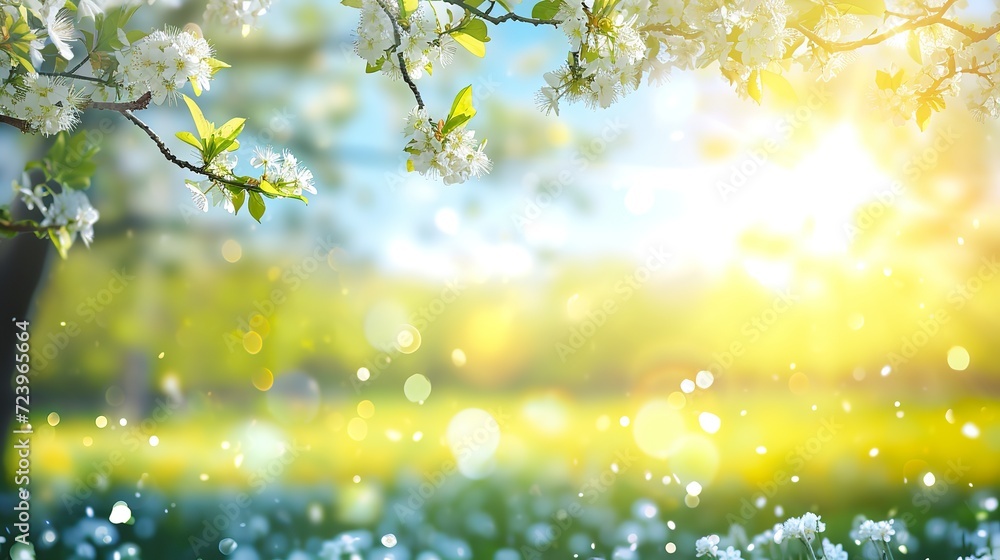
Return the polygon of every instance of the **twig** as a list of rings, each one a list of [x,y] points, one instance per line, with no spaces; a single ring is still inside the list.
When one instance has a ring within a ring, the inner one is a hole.
[[[90,58],[92,53],[88,51],[85,57],[77,64],[73,68],[68,71],[68,73],[73,74],[83,66]]]
[[[940,24],[955,30],[965,35],[971,40],[970,43],[975,43],[989,38],[1000,30],[1000,24],[995,25],[980,32],[973,31],[973,30],[952,20],[944,19],[939,22]]]
[[[406,67],[406,62],[402,52],[400,49],[402,32],[398,21],[392,13],[384,0],[376,0],[389,19],[393,28],[394,40],[394,46],[398,60],[399,66],[403,80],[407,84],[414,96],[419,109],[424,109],[425,106],[418,88],[410,76]]]
[[[0,220],[0,231],[14,232],[19,233],[24,233],[44,231],[49,228],[38,225],[21,223],[13,221],[4,220]]]
[[[124,111],[141,110],[147,108],[151,100],[151,92],[147,92],[134,101],[128,102],[101,102],[91,101],[87,107],[98,110],[108,110],[121,112]]]
[[[110,85],[109,81],[94,77],[77,75],[72,72],[74,71],[68,71],[66,72],[38,72],[39,75],[58,77],[62,77],[99,83],[105,85]]]
[[[902,24],[887,30],[859,40],[844,42],[836,42],[823,39],[801,24],[795,24],[793,27],[804,35],[813,43],[830,53],[852,51],[862,47],[878,44],[901,33],[939,24],[953,29],[965,35],[970,39],[970,43],[978,42],[989,38],[1000,31],[1000,24],[995,25],[980,32],[976,32],[969,28],[945,17],[946,13],[958,0],[947,0],[944,4],[931,15],[923,18],[913,18]]]
[[[29,122],[25,120],[0,114],[0,123],[6,124],[15,127],[23,133],[28,133],[31,128]]]
[[[265,192],[258,186],[232,180],[209,171],[205,166],[199,167],[174,155],[154,131],[144,122],[133,114],[133,111],[147,108],[151,100],[151,93],[147,92],[134,101],[124,102],[106,102],[90,101],[80,109],[104,110],[118,112],[144,132],[157,146],[162,155],[171,163],[179,167],[203,176],[217,182],[250,191]],[[31,128],[28,121],[0,114],[0,123],[11,125],[26,133],[30,132]],[[4,223],[0,221],[0,229],[5,228]]]
[[[562,22],[556,20],[548,20],[521,16],[511,12],[506,13],[501,16],[492,16],[486,10],[485,12],[475,7],[469,5],[459,0],[442,0],[446,3],[460,7],[477,16],[496,25],[509,21],[531,24],[535,26],[544,25],[549,25],[556,26]]]
[[[250,191],[263,192],[259,187],[236,181],[226,178],[207,170],[205,167],[199,167],[174,155],[154,131],[144,122],[133,114],[131,110],[127,109],[114,109],[144,132],[155,144],[165,159],[177,166],[208,178],[214,181]]]
[[[101,110],[121,111],[126,110],[139,110],[147,108],[151,99],[151,95],[148,91],[135,101],[123,102],[108,102],[90,101],[81,105],[80,110],[92,109]],[[6,124],[14,127],[18,129],[23,133],[27,133],[31,132],[31,124],[26,120],[4,115],[0,115],[0,123]]]

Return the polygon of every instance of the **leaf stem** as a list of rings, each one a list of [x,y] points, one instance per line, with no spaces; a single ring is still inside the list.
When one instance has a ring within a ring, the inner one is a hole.
[[[513,12],[509,12],[499,16],[494,16],[490,15],[489,11],[484,11],[470,5],[460,0],[442,0],[443,2],[460,7],[473,14],[495,25],[498,25],[508,21],[512,21],[534,25],[534,26],[547,25],[556,26],[561,23],[559,20],[550,20],[521,16]]]

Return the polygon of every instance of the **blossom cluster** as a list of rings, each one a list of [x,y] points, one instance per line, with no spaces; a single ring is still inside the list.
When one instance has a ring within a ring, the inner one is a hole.
[[[471,176],[478,177],[489,172],[492,164],[484,152],[486,141],[476,144],[474,131],[460,127],[447,132],[443,131],[443,123],[433,124],[425,109],[415,108],[407,117],[404,133],[409,141],[406,150],[411,155],[410,162],[414,170],[432,178],[440,177],[445,184],[449,185],[464,182]]]
[[[790,10],[784,0],[737,0],[725,3],[705,0],[626,0],[616,3],[593,0],[574,1],[562,0],[555,18],[570,44],[570,62],[559,69],[545,75],[546,85],[538,92],[537,101],[544,111],[558,113],[560,101],[583,102],[590,106],[607,107],[637,88],[645,76],[650,83],[663,81],[674,68],[682,70],[704,67],[714,62],[720,63],[724,74],[734,83],[738,92],[746,97],[752,73],[783,57],[796,32],[786,27]]]
[[[885,542],[889,542],[895,533],[893,528],[894,520],[882,521],[877,522],[870,520],[864,520],[857,531],[858,539],[864,541],[868,540]]]
[[[47,136],[73,128],[79,121],[79,115],[86,98],[78,88],[65,78],[48,76],[32,73],[10,76],[9,68],[0,72],[0,113],[25,120],[32,130],[40,132]]]
[[[810,512],[806,512],[802,517],[792,517],[786,520],[782,525],[781,530],[775,539],[777,543],[784,539],[800,539],[810,544],[816,537],[816,534],[825,531],[825,524],[820,519],[820,517]]]
[[[257,28],[258,18],[266,14],[271,7],[272,0],[208,0],[203,18],[207,21],[215,21],[225,26],[240,29],[245,37],[251,30]]]
[[[418,80],[432,71],[435,65],[446,66],[452,61],[456,48],[454,40],[447,34],[439,36],[437,20],[425,3],[419,4],[417,9],[406,17],[405,25],[400,23],[399,47],[396,46],[396,31],[389,14],[398,19],[398,3],[394,1],[362,0],[354,51],[372,67],[378,67],[385,74],[394,79],[402,78],[398,54],[402,54],[407,73],[411,79]]]
[[[696,557],[705,557],[722,560],[733,560],[742,559],[743,549],[754,559],[774,558],[775,546],[779,546],[783,556],[797,553],[797,549],[791,550],[787,548],[791,542],[798,541],[809,550],[808,557],[826,560],[848,560],[848,554],[841,544],[835,544],[825,537],[817,546],[813,544],[826,529],[826,525],[817,514],[807,512],[800,517],[792,517],[749,539],[741,526],[732,526],[729,536],[721,538],[717,535],[710,535],[698,539],[695,544]],[[871,541],[877,549],[880,545],[886,547],[896,533],[893,528],[894,520],[874,522],[859,516],[855,521],[855,527],[851,535],[857,545],[864,545]],[[896,536],[901,544],[909,541],[909,535]]]
[[[29,67],[25,70],[15,71],[15,61],[6,50],[0,50],[0,114],[24,120],[31,131],[40,132],[46,136],[70,129],[78,123],[80,110],[86,100],[83,91],[64,78],[40,75]],[[19,33],[19,37],[7,36],[4,41],[14,41],[18,39],[25,41],[31,65],[38,68],[43,62],[42,50],[47,40],[53,45],[58,56],[68,60],[74,57],[69,44],[77,35],[72,19],[65,7],[65,0],[27,0],[22,4],[32,21],[19,22],[26,25],[23,29],[40,28],[32,31]],[[4,3],[0,16],[20,20],[22,16],[15,6]],[[87,6],[92,6],[92,0],[85,0],[78,12],[81,17],[95,14]],[[11,34],[11,29],[5,29],[4,34]]]
[[[303,192],[316,193],[313,173],[299,162],[296,156],[287,150],[277,153],[271,146],[255,148],[250,161],[251,166],[261,170],[262,174],[259,180],[266,181],[280,193],[287,196],[300,196]],[[197,208],[206,213],[209,206],[220,206],[230,213],[236,212],[232,191],[224,185],[210,178],[202,181],[187,180],[186,185]],[[208,165],[207,170],[214,175],[237,182],[235,169],[238,163],[238,157],[231,152],[222,152]]]
[[[974,69],[976,73],[967,76],[964,80],[965,101],[967,106],[972,113],[979,118],[1000,118],[1000,42],[993,40],[985,40],[970,45],[958,53],[958,63],[964,68]]]
[[[44,217],[39,226],[56,230],[61,247],[69,248],[78,234],[88,247],[95,236],[93,227],[99,218],[99,213],[92,205],[84,192],[65,188],[60,192],[55,192],[45,185],[39,184],[32,186],[30,179],[26,174],[20,180],[13,183],[13,187],[30,211],[37,207]]]
[[[742,555],[741,551],[730,546],[723,550],[719,550],[719,546],[720,538],[716,535],[710,535],[696,540],[696,557],[708,556],[720,560],[742,560]]]
[[[153,102],[160,105],[166,100],[172,102],[180,95],[180,91],[189,80],[197,89],[208,90],[213,71],[213,50],[205,39],[188,32],[169,29],[158,30],[115,53],[119,63],[117,74],[129,99],[135,99],[147,92],[151,93]],[[123,33],[121,39],[125,42]]]
[[[271,146],[256,148],[250,162],[253,167],[262,169],[262,179],[269,181],[281,194],[294,195],[301,195],[303,191],[313,194],[317,192],[313,183],[313,175],[310,170],[299,164],[298,160],[289,150],[284,150],[280,154],[274,151]]]

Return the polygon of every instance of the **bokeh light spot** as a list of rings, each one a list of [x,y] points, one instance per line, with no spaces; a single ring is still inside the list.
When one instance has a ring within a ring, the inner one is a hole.
[[[668,457],[676,444],[685,433],[685,425],[684,420],[680,413],[665,400],[655,399],[644,405],[636,415],[633,428],[633,436],[639,448],[646,454],[656,458],[663,459]]]
[[[431,392],[431,383],[424,375],[418,374],[414,374],[407,379],[404,384],[404,393],[407,399],[411,402],[415,402],[423,403],[429,396]]]
[[[256,332],[252,330],[244,334],[242,342],[243,342],[243,346],[246,352],[250,354],[258,354],[262,348],[262,337]]]
[[[274,379],[273,374],[268,368],[261,368],[252,375],[252,383],[254,387],[260,391],[268,391],[273,385]]]
[[[223,258],[230,263],[236,263],[242,258],[242,250],[241,246],[236,240],[228,239],[223,244],[221,250]]]
[[[366,438],[368,431],[368,427],[367,423],[364,419],[355,417],[350,420],[348,424],[347,431],[350,438],[356,441],[361,441]]]
[[[956,371],[963,371],[967,369],[970,363],[970,354],[963,346],[953,346],[948,350],[947,357],[947,362],[950,368]]]
[[[360,417],[366,419],[370,418],[374,415],[375,411],[375,407],[373,402],[366,399],[358,403],[357,408],[357,412]]]

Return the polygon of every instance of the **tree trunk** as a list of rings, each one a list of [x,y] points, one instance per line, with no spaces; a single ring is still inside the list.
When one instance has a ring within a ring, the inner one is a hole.
[[[0,438],[5,447],[10,437],[14,413],[14,398],[15,348],[17,327],[12,319],[23,320],[28,319],[34,296],[40,284],[51,242],[46,239],[39,239],[31,234],[19,234],[13,238],[0,240],[0,379],[0,410],[4,411],[0,424],[3,434]],[[11,205],[14,216],[25,213],[23,204],[18,200]],[[9,491],[13,478],[4,476],[0,489]],[[37,425],[44,421],[35,412],[30,419]],[[37,340],[29,339],[29,343],[38,344]]]

